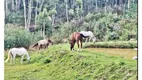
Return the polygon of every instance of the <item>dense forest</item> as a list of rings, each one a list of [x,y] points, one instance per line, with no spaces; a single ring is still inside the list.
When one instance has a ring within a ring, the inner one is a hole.
[[[9,48],[13,46],[23,45],[29,45],[43,38],[52,38],[56,44],[61,42],[63,38],[67,38],[71,35],[70,34],[76,31],[92,31],[95,35],[97,39],[97,41],[108,41],[113,40],[126,41],[132,39],[137,40],[137,0],[4,0],[5,6],[5,48]]]

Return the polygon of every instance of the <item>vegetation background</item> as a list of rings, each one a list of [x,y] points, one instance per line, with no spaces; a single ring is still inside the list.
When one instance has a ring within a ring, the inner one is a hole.
[[[63,38],[69,38],[69,37],[72,32],[85,30],[86,31],[90,30],[94,33],[97,39],[97,41],[113,41],[111,40],[120,41],[127,41],[131,39],[137,40],[137,0],[9,0],[4,0],[5,2],[5,34],[4,38],[5,48],[6,49],[10,48],[14,46],[26,46],[34,43],[37,41],[46,37],[54,39],[54,43],[61,43]]]

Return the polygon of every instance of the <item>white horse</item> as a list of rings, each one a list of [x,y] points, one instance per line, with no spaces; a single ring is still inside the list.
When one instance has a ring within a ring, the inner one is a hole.
[[[11,48],[8,53],[8,57],[6,61],[4,62],[8,62],[10,58],[10,63],[12,63],[14,61],[15,64],[15,59],[16,55],[22,56],[21,57],[21,65],[23,62],[24,57],[26,54],[28,62],[30,62],[30,57],[27,50],[25,48],[21,47],[22,48]]]
[[[81,31],[80,33],[84,35],[86,39],[85,44],[87,42],[87,38],[89,38],[89,43],[91,40],[91,38],[94,43],[96,41],[96,37],[94,36],[93,32],[89,31]]]

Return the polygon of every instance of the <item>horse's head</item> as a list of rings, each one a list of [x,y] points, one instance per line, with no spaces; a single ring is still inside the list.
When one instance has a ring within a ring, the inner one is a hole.
[[[30,58],[26,60],[28,60],[28,62],[30,62]]]
[[[53,42],[49,39],[48,40],[48,44],[49,42],[52,46],[53,44]]]
[[[27,59],[29,63],[30,61],[30,57],[28,53],[27,54]]]
[[[75,40],[69,40],[70,46],[70,50],[73,50],[74,44],[75,44]]]
[[[92,39],[94,44],[96,41],[96,37],[94,36]]]

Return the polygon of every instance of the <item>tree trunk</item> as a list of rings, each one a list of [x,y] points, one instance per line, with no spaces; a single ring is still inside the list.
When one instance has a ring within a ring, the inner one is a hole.
[[[72,8],[74,8],[75,2],[76,1],[72,0],[73,4],[72,3]]]
[[[54,22],[55,14],[53,14],[52,17],[52,28],[54,26]]]
[[[105,14],[107,10],[106,11],[107,7],[107,0],[105,0],[105,5],[104,10],[105,8]]]
[[[41,12],[43,4],[44,4],[44,0],[43,0],[40,7],[39,12]]]
[[[14,10],[14,0],[12,0],[12,10]]]
[[[117,6],[117,0],[115,0],[115,6]]]
[[[17,8],[19,11],[20,8],[21,0],[18,0]]]
[[[68,7],[67,0],[66,0],[65,4],[66,2],[66,13],[67,23],[68,21]]]
[[[26,13],[26,7],[25,0],[23,0],[24,12],[25,25],[25,30],[27,30],[27,26]]]
[[[108,2],[110,1],[106,0],[105,3],[105,12],[107,12],[108,5],[109,3]]]
[[[41,27],[41,37],[43,37],[43,29]]]
[[[87,13],[89,13],[89,4],[87,7]]]
[[[128,10],[130,7],[130,0],[128,0]]]
[[[35,16],[35,26],[36,24],[36,20],[38,8],[38,0],[36,1],[36,5]]]
[[[96,5],[96,10],[98,10],[98,6],[97,1],[99,0],[96,0],[96,4],[95,7]]]
[[[7,0],[5,0],[5,17],[7,15],[8,9],[8,4]]]
[[[30,0],[29,5],[28,17],[27,24],[28,22],[27,27],[27,29],[29,29],[31,20],[31,12],[32,4],[32,0]]]
[[[45,40],[45,21],[43,24],[43,37]]]
[[[16,12],[18,9],[18,0],[14,0],[16,1]]]

